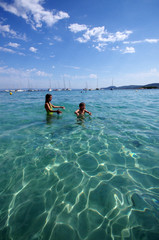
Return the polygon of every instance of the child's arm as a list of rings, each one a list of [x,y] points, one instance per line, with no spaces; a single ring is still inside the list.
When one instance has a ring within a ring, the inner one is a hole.
[[[48,103],[46,103],[45,106],[46,111],[52,112],[63,113],[59,110],[55,111],[53,109],[52,111]]]
[[[93,114],[85,109],[85,112],[89,114],[90,115],[91,115]]]
[[[63,106],[56,106],[52,105],[54,109],[55,108],[60,108],[65,109],[65,107]]]
[[[79,109],[74,112],[77,116],[79,116]]]

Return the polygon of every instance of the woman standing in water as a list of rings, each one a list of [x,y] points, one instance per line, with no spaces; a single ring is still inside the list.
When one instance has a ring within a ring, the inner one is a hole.
[[[65,107],[63,106],[55,106],[51,104],[52,96],[51,94],[46,94],[45,99],[45,108],[48,115],[53,115],[53,112],[57,112],[57,114],[62,113],[59,109],[57,110],[53,110],[53,108],[60,108],[65,109]]]

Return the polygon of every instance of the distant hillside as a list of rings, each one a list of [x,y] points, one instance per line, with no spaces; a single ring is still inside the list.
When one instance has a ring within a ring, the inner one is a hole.
[[[159,89],[159,83],[151,83],[153,84],[141,85],[134,85],[122,86],[118,87],[114,86],[110,86],[106,88],[103,88],[101,89],[110,90],[125,89]]]
[[[142,85],[127,85],[129,86],[123,86],[117,88],[119,89],[138,89],[142,87]]]
[[[115,86],[110,86],[106,88],[102,88],[102,89],[106,89],[110,90],[113,89],[117,89],[117,87]]]
[[[159,87],[159,83],[151,83],[153,84],[148,84],[143,86],[143,88],[149,89],[153,88],[157,89],[156,88],[158,89]]]

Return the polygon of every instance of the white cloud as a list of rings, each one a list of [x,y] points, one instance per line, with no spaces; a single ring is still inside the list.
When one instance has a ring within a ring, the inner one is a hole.
[[[105,28],[105,26],[91,28],[83,24],[84,25],[81,25],[76,23],[74,24],[70,24],[69,27],[68,27],[70,31],[76,34],[82,34],[75,40],[81,43],[86,43],[90,41],[90,42],[94,44],[92,46],[98,50],[100,52],[105,50],[105,46],[108,44],[117,42],[121,42],[127,39],[132,32],[133,31],[127,30],[121,32],[119,31],[112,33],[108,32]],[[96,43],[98,44],[95,44]]]
[[[129,41],[123,41],[123,44],[129,44],[131,42]]]
[[[8,45],[9,46],[14,48],[18,48],[20,45],[21,44],[9,42]]]
[[[10,25],[2,25],[0,22],[0,33],[1,33],[3,37],[15,38],[20,39],[26,41],[26,36],[24,33],[23,35],[18,33],[12,29],[11,30]]]
[[[31,68],[33,69],[27,69],[26,71],[27,73],[31,73],[36,71],[36,68]]]
[[[11,49],[2,47],[0,47],[0,51],[5,52],[11,53],[15,53],[15,51]]]
[[[68,74],[64,74],[63,77],[68,78],[70,78],[72,76]]]
[[[124,41],[123,44],[136,44],[143,43],[145,41],[138,40],[136,41]]]
[[[14,30],[10,29],[10,25],[4,25],[0,24],[0,31],[5,37],[5,33],[8,33],[13,36],[16,36],[16,32]]]
[[[132,72],[119,74],[115,77],[116,81],[115,79],[116,86],[129,85],[144,85],[152,83],[158,83],[159,75],[159,69],[155,69],[157,68],[155,66],[154,68],[146,70],[142,70],[139,72]]]
[[[21,69],[13,68],[13,67],[11,68],[7,66],[0,66],[0,84],[1,88],[7,88],[5,89],[12,88],[24,88],[28,87],[28,81],[30,81],[30,87],[36,88],[41,86],[45,88],[46,86],[45,79],[52,78],[52,74],[44,72],[35,68],[29,69],[19,68]]]
[[[30,72],[27,72],[27,69],[26,71],[23,69],[17,69],[12,67],[10,68],[7,66],[2,66],[4,67],[0,67],[0,73],[3,74],[10,76],[11,76],[11,75],[15,77],[16,76],[17,77],[18,76],[22,77],[23,76],[29,76]]]
[[[22,69],[10,68],[7,66],[2,66],[4,67],[0,67],[0,74],[9,74],[7,75],[13,74],[15,75],[29,77],[37,75],[35,76],[41,76],[45,77],[52,76],[52,74],[44,72],[44,71],[39,70],[35,68],[29,69]]]
[[[113,52],[114,51],[119,50],[119,46],[114,46],[116,47],[112,47]]]
[[[52,69],[55,69],[55,66],[53,64]]]
[[[18,52],[18,55],[22,56],[26,56],[24,53],[20,52]]]
[[[28,49],[32,52],[36,53],[37,51],[37,49],[33,47],[31,47]]]
[[[71,32],[75,33],[80,32],[86,30],[87,30],[87,26],[83,24],[81,25],[76,23],[74,24],[70,24],[68,28]]]
[[[80,80],[88,80],[90,78],[95,79],[98,77],[94,74],[86,75],[73,75],[73,76],[69,74],[63,74],[62,76],[61,74],[61,79],[63,77],[75,80],[75,79],[79,81],[77,82],[80,82]]]
[[[71,32],[77,33],[83,31],[85,32],[81,35],[83,36],[76,39],[76,40],[82,43],[89,42],[87,41],[91,40],[94,42],[110,42],[123,41],[128,38],[131,33],[132,35],[132,31],[130,31],[126,30],[122,32],[118,31],[115,33],[110,33],[106,30],[104,26],[100,27],[98,27],[90,28],[85,25],[73,24],[72,24],[67,28],[69,28]]]
[[[8,75],[12,74],[10,75],[14,74],[14,75],[20,72],[16,69],[14,68],[8,68],[8,66],[2,66],[4,67],[0,67],[0,74],[10,74]]]
[[[43,71],[38,71],[37,70],[36,75],[42,77],[48,77],[52,75],[50,74],[49,74]]]
[[[53,11],[45,10],[44,8],[41,4],[45,2],[42,0],[13,0],[15,1],[11,4],[6,3],[3,1],[4,2],[0,2],[0,8],[1,6],[4,10],[14,14],[19,17],[22,17],[27,23],[31,24],[31,25],[33,28],[34,29],[42,27],[43,22],[44,23],[48,26],[51,26],[56,23],[60,20],[67,18],[69,18],[69,17],[68,13],[61,11],[51,10]]]
[[[104,43],[98,43],[98,45],[97,46],[93,46],[100,52],[101,52],[105,50],[105,46],[108,44]]]
[[[88,40],[81,37],[77,38],[76,40],[81,43],[85,43],[89,41]]]
[[[145,42],[152,43],[158,43],[159,41],[159,39],[145,39]]]
[[[95,74],[91,74],[90,73],[89,78],[94,79],[98,78],[97,77],[97,75]]]
[[[21,56],[27,56],[24,53],[21,52],[15,51],[13,49],[7,48],[6,47],[0,47],[0,51],[2,51],[2,52],[12,53],[12,54],[17,54]],[[14,45],[12,46],[12,44],[9,44],[7,46],[10,46],[16,48],[17,48],[16,45],[15,46]],[[15,43],[14,43],[15,44]]]
[[[63,67],[67,68],[71,68],[76,70],[80,69],[80,67],[74,66],[68,66],[66,65]]]
[[[159,41],[159,39],[146,39],[142,40],[130,41],[125,41],[122,43],[127,44],[135,44],[146,43],[144,42],[149,43],[158,43]]]
[[[133,47],[126,47],[123,51],[122,49],[123,54],[130,53],[135,53],[135,48]]]
[[[115,33],[115,40],[118,41],[123,41],[128,38],[131,33],[132,35],[132,31],[129,31],[127,30],[123,32],[119,32],[119,31]]]
[[[83,34],[83,38],[88,41],[92,38],[93,38],[93,41],[100,42],[105,42],[105,39],[102,37],[107,34],[107,30],[106,32],[104,25],[103,27],[95,27],[91,29],[87,29],[87,31]]]
[[[141,81],[145,81],[146,85],[147,84],[149,80],[151,83],[157,81],[158,83],[159,73],[158,69],[154,68],[151,69],[145,72],[143,71],[144,72],[130,73],[125,75],[125,78],[128,79],[135,81],[136,80],[137,82],[140,78]]]
[[[149,70],[151,71],[149,72],[153,73],[157,73],[157,69],[155,68],[153,68]]]
[[[62,42],[62,38],[58,36],[55,36],[54,39],[55,41]]]

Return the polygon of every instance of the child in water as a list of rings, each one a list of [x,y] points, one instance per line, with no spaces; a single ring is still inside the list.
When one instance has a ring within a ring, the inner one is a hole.
[[[52,96],[51,94],[46,94],[45,99],[45,108],[47,112],[48,115],[53,115],[53,112],[58,112],[57,113],[57,114],[62,113],[59,109],[55,111],[52,109],[55,108],[60,108],[65,109],[65,107],[61,106],[55,106],[51,104]]]
[[[85,107],[85,103],[83,102],[82,101],[79,105],[79,109],[76,110],[75,113],[77,116],[84,116],[85,112],[89,114],[90,115],[92,115],[92,113],[86,110]]]

